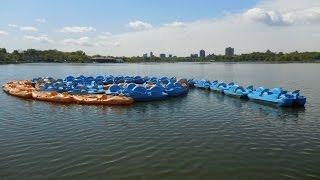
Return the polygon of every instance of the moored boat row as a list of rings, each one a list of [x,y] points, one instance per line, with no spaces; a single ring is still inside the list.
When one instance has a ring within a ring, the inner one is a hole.
[[[233,82],[227,84],[221,81],[216,80],[211,82],[207,80],[188,80],[189,85],[192,86],[203,89],[207,89],[213,91],[219,92],[224,94],[241,98],[259,101],[275,104],[279,106],[286,107],[304,107],[306,102],[306,97],[300,95],[300,91],[298,90],[291,92],[286,91],[282,88],[276,88],[270,89],[262,87],[254,88],[253,86],[249,86],[245,88]]]
[[[289,92],[281,88],[276,88],[270,89],[262,87],[254,88],[253,86],[243,87],[233,82],[227,83],[220,81],[197,80],[189,79],[191,80],[182,79],[178,80],[174,77],[163,77],[159,78],[155,77],[125,76],[101,76],[93,77],[79,76],[77,77],[69,76],[64,79],[55,79],[50,77],[42,78],[36,78],[30,81],[11,81],[3,85],[3,90],[9,94],[15,96],[28,99],[34,99],[43,101],[65,103],[97,104],[108,105],[127,105],[131,104],[135,101],[150,101],[163,100],[172,97],[176,97],[186,95],[189,91],[189,87],[194,87],[219,92],[231,96],[270,103],[285,107],[303,107],[306,102],[306,97],[300,95],[300,91]]]

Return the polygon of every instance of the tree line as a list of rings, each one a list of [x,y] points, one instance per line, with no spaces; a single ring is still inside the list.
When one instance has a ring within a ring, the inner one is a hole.
[[[110,57],[118,59],[117,58],[121,59],[125,62],[166,62],[208,62],[212,61],[223,62],[285,62],[309,62],[320,61],[320,52],[304,52],[278,53],[269,51],[265,52],[255,52],[247,54],[236,55],[232,56],[218,55],[210,55],[206,57],[202,58],[198,57],[197,58],[187,57],[166,57],[168,58],[152,57]],[[56,50],[43,50],[29,49],[22,51],[15,50],[10,53],[4,48],[0,48],[0,63],[4,63],[8,64],[13,63],[34,63],[45,62],[52,63],[50,62],[63,63],[86,63],[95,62],[90,58],[94,57],[98,57],[101,55],[88,56],[85,52],[81,51],[69,52],[64,52]]]
[[[311,62],[320,61],[320,52],[301,52],[281,53],[283,52],[276,53],[269,51],[265,52],[256,52],[245,54],[231,56],[221,55],[211,55],[204,57],[195,57],[197,58],[189,57],[170,57],[166,58],[152,57],[129,57],[124,60],[127,62]]]
[[[68,52],[64,52],[56,50],[42,50],[28,49],[24,51],[21,51],[15,50],[11,53],[7,52],[8,51],[4,48],[0,48],[0,62],[5,63],[26,63],[47,62],[75,62],[80,63],[89,62],[90,58],[90,57],[85,54],[86,53],[82,51]]]

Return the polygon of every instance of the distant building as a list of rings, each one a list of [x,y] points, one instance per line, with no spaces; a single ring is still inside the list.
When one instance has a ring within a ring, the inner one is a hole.
[[[205,50],[200,50],[200,54],[199,52],[201,58],[202,58],[206,57],[205,52]]]
[[[153,52],[150,52],[150,57],[154,57],[154,56]]]
[[[160,58],[166,58],[166,54],[160,54]]]
[[[234,48],[229,47],[225,49],[225,55],[228,56],[234,56]]]
[[[172,54],[169,54],[168,57],[171,58],[173,57]]]
[[[193,58],[198,58],[198,54],[191,54],[190,57]]]
[[[148,56],[148,54],[146,53],[142,55],[144,56],[142,57],[147,58]]]
[[[124,63],[124,60],[122,59],[116,59],[116,63]]]
[[[91,58],[91,61],[97,63],[123,63],[123,60],[121,59],[116,59],[112,57],[100,56],[95,57]]]

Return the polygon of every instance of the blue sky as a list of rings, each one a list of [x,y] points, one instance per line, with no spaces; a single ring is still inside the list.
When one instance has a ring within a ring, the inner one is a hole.
[[[26,49],[30,48],[41,49],[55,49],[67,51],[83,50],[89,54],[137,56],[152,51],[156,54],[169,53],[180,56],[187,56],[204,48],[209,53],[222,54],[225,47],[233,46],[238,54],[256,51],[265,51],[269,49],[276,52],[305,51],[320,51],[318,44],[320,40],[320,36],[318,32],[320,28],[320,0],[314,0],[192,0],[65,0],[2,0],[0,7],[0,47],[4,47],[11,51],[15,49]]]
[[[239,12],[255,5],[259,1],[255,0],[240,1],[228,0],[176,0],[125,0],[28,0],[24,1],[18,0],[2,0],[0,8],[1,16],[1,25],[4,26],[7,24],[36,24],[35,19],[40,18],[45,18],[51,27],[67,26],[71,24],[81,26],[94,26],[98,29],[109,31],[113,33],[117,33],[126,31],[125,25],[130,21],[141,20],[148,22],[155,22],[158,24],[168,23],[174,21],[194,21],[200,19],[218,18],[228,13]]]

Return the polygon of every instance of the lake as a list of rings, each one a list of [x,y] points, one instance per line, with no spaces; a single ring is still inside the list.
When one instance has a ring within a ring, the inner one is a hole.
[[[219,179],[223,178],[256,179],[320,178],[320,64],[243,64],[221,63],[151,63],[149,64],[21,64],[0,66],[0,84],[10,80],[29,79],[41,76],[51,76],[57,78],[62,78],[68,75],[137,75],[170,76],[216,80],[233,81],[245,86],[249,85],[270,87],[269,88],[281,86],[289,90],[301,89],[301,93],[308,98],[305,109],[278,108],[192,88],[187,96],[155,102],[136,103],[128,107],[88,106],[84,105],[65,105],[19,99],[0,92],[0,179],[28,178],[33,179],[62,178],[139,178],[153,179],[164,178]]]

